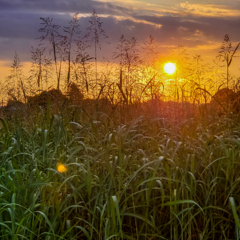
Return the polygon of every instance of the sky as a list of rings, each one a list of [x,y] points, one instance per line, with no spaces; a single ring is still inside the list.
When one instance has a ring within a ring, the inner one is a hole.
[[[139,43],[144,42],[151,34],[161,46],[159,50],[163,55],[170,54],[171,50],[180,46],[186,47],[189,53],[202,55],[204,59],[211,60],[218,54],[225,34],[229,34],[233,47],[237,45],[240,40],[240,0],[192,0],[186,1],[182,0],[50,0],[0,0],[0,69],[2,77],[8,74],[5,68],[11,66],[14,54],[16,51],[24,65],[31,61],[31,46],[36,47],[39,42],[35,39],[40,36],[38,29],[41,27],[40,22],[40,17],[51,17],[56,24],[63,26],[67,25],[74,13],[78,12],[80,19],[80,28],[84,31],[89,25],[89,17],[94,9],[101,18],[105,32],[109,37],[108,41],[112,44],[108,46],[107,57],[111,57],[112,52],[122,34],[127,38],[135,37]]]

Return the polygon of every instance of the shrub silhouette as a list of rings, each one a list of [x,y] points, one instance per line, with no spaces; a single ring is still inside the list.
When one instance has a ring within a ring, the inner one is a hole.
[[[30,96],[27,98],[27,102],[29,106],[35,108],[38,106],[45,108],[47,107],[48,102],[50,102],[51,106],[56,105],[60,106],[64,104],[67,100],[67,97],[60,91],[62,90],[52,89],[48,91],[44,91],[39,94],[37,94],[34,96]]]
[[[83,100],[84,96],[83,94],[76,84],[72,82],[69,87],[68,93],[67,94],[69,99],[72,104],[76,104],[77,105]]]
[[[228,111],[236,114],[240,112],[240,91],[234,92],[234,90],[226,87],[219,90],[214,94],[210,103],[212,107],[217,113],[220,117],[220,115],[224,115],[226,114],[226,110],[227,108],[230,110]],[[222,106],[221,107],[219,103],[221,103]]]

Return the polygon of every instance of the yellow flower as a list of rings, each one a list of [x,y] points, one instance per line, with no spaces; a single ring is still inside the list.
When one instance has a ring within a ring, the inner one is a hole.
[[[61,173],[68,171],[67,170],[67,169],[62,163],[58,163],[57,166],[57,170]]]

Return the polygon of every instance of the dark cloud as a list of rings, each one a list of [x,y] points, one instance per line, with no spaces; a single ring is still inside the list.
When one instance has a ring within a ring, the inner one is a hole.
[[[36,31],[39,27],[40,17],[48,17],[53,18],[55,22],[61,26],[66,26],[71,17],[68,14],[77,12],[90,14],[95,9],[98,14],[105,14],[117,15],[121,13],[121,15],[129,15],[131,11],[127,8],[122,7],[106,3],[89,0],[50,0],[10,0],[0,0],[0,37],[19,38],[32,38],[36,37]]]
[[[166,16],[161,16],[161,17],[141,15],[142,16],[135,15],[134,18],[144,20],[148,22],[162,25],[162,27],[159,31],[161,40],[164,40],[168,42],[171,37],[178,38],[180,42],[182,38],[191,37],[197,30],[201,31],[205,36],[209,38],[209,40],[214,40],[219,41],[223,38],[225,34],[229,34],[233,42],[234,41],[239,41],[240,37],[240,32],[239,27],[240,17],[224,18],[214,17],[200,17],[188,15],[183,17],[181,16],[176,17]],[[179,29],[180,28],[186,29],[183,35]]]
[[[63,13],[69,12],[90,13],[94,9],[102,13],[100,14],[105,14],[109,13],[114,14],[120,13],[122,14],[132,12],[127,8],[119,6],[109,3],[101,2],[90,0],[50,0],[52,1],[46,0],[10,0],[12,1],[6,0],[0,0],[0,7],[1,11],[20,11],[49,12],[65,12]]]
[[[27,13],[10,11],[1,11],[0,20],[0,35],[1,37],[10,38],[32,38],[36,37],[35,32],[38,25],[39,19],[35,14],[31,13]]]

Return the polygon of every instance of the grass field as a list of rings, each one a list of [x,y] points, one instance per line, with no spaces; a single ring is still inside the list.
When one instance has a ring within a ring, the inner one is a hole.
[[[89,117],[86,112],[79,110],[71,120],[67,113],[56,114],[48,107],[24,119],[16,116],[11,119],[1,118],[0,141],[1,156],[0,167],[0,235],[3,240],[24,239],[136,239],[142,240],[167,239],[181,240],[192,239],[240,239],[239,205],[240,191],[240,122],[237,114],[228,118],[192,118],[173,124],[171,119],[153,118],[141,116],[125,124],[116,123],[106,115],[100,113],[97,118]],[[59,164],[66,166],[60,169]]]
[[[100,41],[107,37],[100,20],[94,9],[86,36],[79,37],[80,29],[78,14],[74,15],[69,24],[61,29],[51,18],[41,18],[40,41],[37,48],[32,48],[31,54],[32,62],[28,76],[24,76],[19,56],[15,53],[10,75],[1,82],[0,137],[0,240],[78,240],[162,240],[240,240],[240,79],[231,75],[230,66],[240,45],[233,47],[228,34],[225,35],[220,51],[213,66],[204,63],[200,55],[189,58],[185,48],[179,46],[173,53],[174,71],[163,72],[162,68],[165,60],[160,58],[159,46],[152,36],[145,42],[139,44],[136,38],[120,37],[111,60],[99,59]]]

